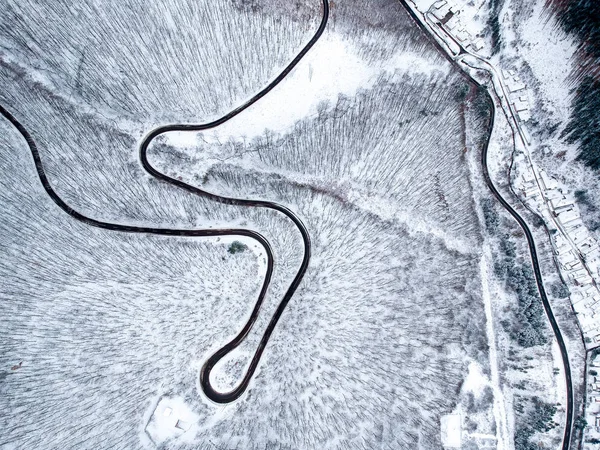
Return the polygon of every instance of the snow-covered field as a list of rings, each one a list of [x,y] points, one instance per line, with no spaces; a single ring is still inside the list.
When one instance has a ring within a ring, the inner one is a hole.
[[[293,209],[307,225],[313,242],[311,265],[276,329],[247,393],[231,405],[217,406],[204,399],[198,385],[198,371],[207,355],[239,330],[255,301],[264,268],[262,249],[248,241],[249,251],[229,254],[229,240],[134,236],[90,228],[70,219],[52,203],[40,186],[26,144],[5,120],[1,122],[0,142],[3,263],[0,267],[0,411],[0,448],[151,448],[164,438],[164,448],[365,448],[438,449],[442,444],[441,418],[460,409],[474,417],[464,438],[494,439],[493,389],[498,390],[497,374],[490,375],[480,268],[482,235],[472,193],[470,167],[465,158],[467,133],[477,142],[484,129],[466,130],[463,114],[468,85],[421,35],[395,0],[332,2],[330,23],[322,39],[283,83],[261,101],[215,132],[166,135],[150,149],[150,158],[161,171],[220,194],[277,201]],[[52,184],[69,205],[93,217],[123,223],[192,228],[240,226],[261,232],[275,247],[275,273],[264,309],[247,341],[214,372],[215,384],[222,389],[235,385],[301,259],[301,241],[293,225],[275,212],[214,204],[148,178],[139,167],[136,151],[140,139],[155,123],[208,121],[253,95],[272,78],[312,35],[320,18],[320,2],[222,1],[211,2],[84,3],[72,9],[42,2],[9,2],[0,30],[0,102],[19,118],[38,144]],[[47,24],[37,24],[30,8],[48,17]]]

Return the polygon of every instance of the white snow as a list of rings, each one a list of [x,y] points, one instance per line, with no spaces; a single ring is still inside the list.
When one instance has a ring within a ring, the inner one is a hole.
[[[441,417],[441,433],[442,443],[445,448],[460,448],[462,444],[461,421],[461,415],[457,413],[446,415]]]
[[[199,416],[194,413],[182,398],[178,397],[163,397],[158,403],[150,420],[146,427],[146,432],[155,444],[159,445],[176,438],[189,442],[193,441],[198,422]]]
[[[424,13],[424,12],[428,11],[431,6],[433,6],[434,1],[430,0],[408,0],[416,6],[418,10]],[[435,2],[436,9],[440,7],[445,6],[445,8],[449,8],[446,2],[442,2],[444,3],[437,1],[439,2]]]
[[[477,362],[473,361],[468,365],[468,372],[467,376],[464,381],[463,386],[464,389],[473,393],[477,398],[482,394],[485,387],[489,385],[489,381],[487,377],[483,374],[481,366]]]
[[[554,112],[560,119],[567,121],[570,109],[571,95],[570,91],[571,87],[567,80],[572,67],[572,56],[576,49],[576,43],[569,37],[563,34],[555,25],[554,20],[546,21],[542,12],[544,2],[535,2],[533,15],[521,26],[521,36],[524,45],[519,45],[519,53],[524,57],[531,68],[536,78],[541,82],[539,88],[543,94],[541,99],[547,108]]]
[[[160,447],[181,447],[181,442],[198,438],[192,447],[216,441],[219,448],[265,448],[273,443],[292,448],[316,448],[326,440],[328,448],[353,448],[353,435],[364,439],[364,445],[375,449],[374,436],[384,433],[378,444],[394,447],[413,440],[413,434],[397,428],[397,417],[409,417],[418,425],[419,443],[427,439],[439,448],[438,417],[453,407],[464,364],[465,354],[461,345],[466,319],[484,314],[482,305],[472,303],[476,295],[477,257],[450,252],[443,241],[416,233],[321,193],[294,196],[300,189],[289,183],[275,194],[293,205],[312,231],[314,258],[303,282],[277,328],[260,363],[266,370],[256,374],[245,401],[222,407],[203,401],[195,384],[204,353],[226,341],[251,308],[257,283],[252,255],[227,256],[225,246],[148,236],[132,237],[101,232],[64,219],[52,204],[34,222],[62,225],[46,240],[35,242],[10,223],[15,235],[3,233],[12,249],[20,245],[6,285],[19,286],[9,280],[29,279],[37,262],[68,271],[68,286],[53,271],[35,295],[10,295],[21,312],[5,331],[11,358],[27,356],[26,361],[49,359],[43,364],[26,364],[27,380],[11,379],[11,405],[39,429],[70,433],[67,449],[105,429],[120,427],[127,439],[105,436],[115,448],[136,448],[136,437],[130,432],[136,406],[154,397],[158,407],[150,407],[139,426]],[[258,135],[266,128],[283,131],[299,119],[317,112],[318,103],[372,87],[381,72],[424,73],[422,86],[429,93],[443,92],[448,86],[431,84],[429,74],[447,71],[448,64],[433,65],[407,51],[370,66],[340,37],[326,35],[284,83],[214,137]],[[110,213],[121,221],[136,220],[167,226],[172,218],[190,227],[208,217],[207,223],[244,221],[246,227],[268,232],[275,247],[282,250],[266,307],[246,345],[252,347],[270,317],[268,313],[288,285],[286,275],[295,268],[296,245],[292,231],[269,215],[230,208],[213,212],[212,205],[157,184],[118,197],[111,188],[130,181],[107,168],[122,167],[110,148],[97,178],[103,177],[107,204],[118,198],[123,210],[145,198],[155,215]],[[470,186],[461,184],[464,177],[461,141],[442,147],[412,131],[420,151],[402,153],[395,145],[386,147],[392,159],[404,158],[409,172],[439,169],[442,159],[456,176],[444,192],[461,185],[464,196],[449,198],[450,207],[468,197]],[[57,375],[69,398],[82,397],[93,383],[93,412],[102,411],[102,402],[111,403],[111,417],[96,418],[90,408],[75,410],[53,391]],[[55,179],[73,181],[64,191],[85,202],[85,191],[95,191],[57,161]],[[460,230],[464,237],[468,227],[473,253],[479,249],[477,220],[472,211],[465,208]],[[451,445],[461,444],[461,415],[455,413],[444,420],[446,441]],[[40,414],[40,400],[55,399],[61,421]],[[403,110],[389,118],[390,130],[404,117],[421,123],[441,123],[413,117],[419,112]],[[424,217],[439,209],[431,195],[411,191],[408,198],[433,205],[422,213]],[[197,133],[173,133],[166,141],[194,147]],[[102,243],[106,256],[96,260],[69,243],[77,236],[86,250],[93,246],[95,254]],[[24,100],[22,108],[50,118],[42,100]],[[59,136],[60,157],[68,162],[73,139]],[[17,442],[35,442],[28,426],[8,437]],[[346,129],[342,133],[359,148],[373,142]],[[90,163],[81,163],[83,180],[95,178],[87,171],[100,165],[100,158],[90,158]],[[233,189],[243,193],[251,189],[243,179],[232,179]],[[429,148],[436,153],[422,165],[408,156],[428,154]],[[9,197],[9,219],[24,212]],[[37,183],[16,182],[6,176],[5,185],[15,189]],[[472,368],[471,385],[481,385],[481,369]],[[13,177],[17,166],[4,156],[5,171]],[[80,117],[63,108],[73,125],[85,123]],[[404,103],[420,106],[421,90]],[[384,164],[374,157],[372,173],[378,175]],[[56,355],[42,347],[46,343],[58,344]],[[97,383],[96,370],[102,370],[107,382]],[[38,206],[52,203],[41,191]],[[93,427],[69,426],[82,420],[93,423]],[[446,123],[460,129],[458,114]],[[130,155],[128,141],[123,141],[121,153]],[[82,327],[86,339],[71,339]],[[52,121],[52,130],[62,129],[63,122]],[[99,214],[103,201],[90,202]],[[27,255],[35,243],[34,264]],[[273,184],[264,182],[269,194],[274,194]],[[89,154],[90,149],[77,147],[78,154]],[[448,213],[447,226],[454,226],[453,215]],[[81,265],[71,254],[85,256]],[[170,397],[155,398],[154,390]],[[297,95],[308,87],[312,94]],[[407,141],[388,137],[391,143]],[[98,274],[108,278],[100,284]]]
[[[214,130],[203,134],[202,139],[208,142],[220,142],[228,139],[251,138],[262,135],[266,129],[276,133],[281,133],[289,129],[293,124],[302,119],[316,114],[318,106],[321,102],[335,103],[339,95],[354,96],[359,89],[368,89],[373,86],[381,72],[399,70],[408,74],[421,73],[425,74],[440,73],[447,73],[449,67],[433,65],[420,55],[404,51],[398,52],[391,59],[368,65],[358,54],[353,45],[336,34],[326,33],[286,79],[267,95],[241,114]],[[195,138],[178,133],[174,136],[169,136],[170,142],[182,145],[193,145]]]
[[[566,379],[564,371],[564,366],[562,362],[562,355],[557,341],[553,339],[552,344],[552,357],[555,365],[553,369],[555,390],[554,390],[556,397],[556,402],[563,402],[567,398],[566,387]]]
[[[510,437],[507,422],[507,410],[503,391],[500,382],[498,363],[498,350],[494,328],[494,321],[490,288],[488,282],[490,270],[489,265],[493,264],[491,249],[486,244],[480,265],[482,284],[482,291],[486,317],[486,332],[488,341],[489,349],[491,380],[491,386],[494,393],[494,404],[493,408],[494,416],[498,429],[496,433],[497,437],[497,450],[503,450],[509,448]]]

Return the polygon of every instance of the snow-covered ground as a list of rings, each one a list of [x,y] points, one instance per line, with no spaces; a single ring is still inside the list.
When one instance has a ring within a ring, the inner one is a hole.
[[[1,316],[9,318],[0,332],[0,409],[12,413],[0,416],[0,445],[17,448],[151,448],[156,444],[171,448],[377,448],[430,449],[442,447],[442,417],[451,415],[448,440],[510,448],[497,358],[488,355],[496,324],[490,323],[491,298],[484,300],[481,276],[482,233],[473,194],[471,170],[465,156],[466,140],[479,141],[485,129],[464,129],[464,99],[470,87],[428,43],[396,1],[384,0],[371,4],[352,0],[333,4],[330,25],[319,43],[281,85],[257,104],[215,132],[169,134],[152,146],[150,158],[164,172],[221,194],[274,200],[294,209],[307,225],[313,242],[313,256],[304,281],[281,318],[247,392],[237,402],[222,406],[206,401],[198,387],[198,371],[208,354],[238,331],[252,307],[264,272],[264,254],[255,242],[245,241],[250,250],[232,255],[226,249],[237,237],[210,240],[127,235],[89,228],[64,216],[40,187],[24,142],[4,120],[0,134],[2,225],[1,244],[8,250],[1,271]],[[276,0],[251,4],[239,1],[196,2],[176,1],[147,5],[131,1],[120,7],[85,2],[74,10],[37,4],[52,20],[41,28],[25,13],[30,2],[7,5],[14,30],[1,27],[0,79],[8,88],[0,93],[0,101],[19,118],[37,141],[52,184],[69,205],[93,217],[123,223],[192,228],[237,226],[260,231],[272,243],[276,257],[273,283],[254,329],[243,345],[213,372],[216,387],[235,386],[299,261],[302,249],[295,227],[276,212],[215,204],[150,179],[140,170],[135,147],[150,125],[164,121],[196,122],[213,118],[247,99],[274,76],[314,31],[319,15],[319,2],[296,2],[280,9]],[[35,45],[25,46],[17,33],[28,31]]]
[[[454,56],[458,55],[458,41],[469,51],[488,60],[490,64],[486,64],[470,56],[460,56],[460,63],[491,70],[494,85],[502,101],[501,107],[506,111],[516,136],[515,149],[508,145],[511,141],[510,129],[502,114],[495,115],[498,126],[505,129],[490,145],[490,166],[506,197],[514,197],[506,182],[510,179],[517,195],[534,211],[543,217],[549,230],[552,247],[546,249],[546,260],[554,257],[562,279],[566,281],[568,291],[555,274],[550,273],[546,284],[555,299],[551,300],[567,341],[575,390],[575,414],[581,414],[581,381],[584,347],[571,310],[555,300],[569,296],[586,343],[590,348],[598,345],[600,338],[596,311],[600,297],[596,287],[600,274],[598,267],[597,217],[592,216],[598,196],[593,174],[574,160],[577,150],[559,137],[570,115],[572,81],[570,77],[575,44],[559,30],[548,11],[543,10],[544,2],[525,2],[518,0],[499,2],[450,2],[442,0],[437,2],[416,1],[417,9],[431,17],[431,23],[442,20],[444,31],[435,30],[438,37],[450,42],[442,45]],[[552,347],[557,400],[564,399],[564,378],[557,349]],[[497,52],[491,56],[490,8],[497,8],[498,27]],[[548,239],[545,235],[534,231],[536,241]],[[542,369],[530,384],[546,377]],[[487,47],[477,44],[482,37],[486,39]],[[580,438],[579,426],[574,431],[575,440]],[[471,72],[481,80],[480,73]],[[552,395],[545,395],[550,402]]]

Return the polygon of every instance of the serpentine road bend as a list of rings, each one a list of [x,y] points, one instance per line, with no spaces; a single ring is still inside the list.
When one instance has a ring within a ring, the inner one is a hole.
[[[176,124],[161,126],[151,131],[143,140],[139,149],[140,162],[144,169],[152,176],[166,183],[174,185],[193,194],[207,198],[222,204],[266,208],[280,212],[290,219],[296,225],[303,239],[304,249],[303,260],[297,273],[274,313],[262,337],[241,383],[229,392],[217,392],[210,383],[210,374],[217,362],[243,342],[255,323],[270,283],[273,270],[273,253],[269,242],[259,233],[245,229],[205,229],[199,230],[141,227],[105,222],[85,216],[72,208],[59,197],[52,187],[46,175],[38,149],[33,138],[25,128],[10,112],[0,105],[0,112],[19,132],[25,140],[31,152],[38,176],[46,192],[59,207],[73,218],[93,227],[121,232],[169,236],[200,237],[238,235],[253,238],[264,247],[267,255],[267,269],[260,293],[249,319],[240,332],[231,340],[209,357],[200,370],[200,386],[207,397],[217,403],[228,403],[237,399],[246,391],[270,337],[285,308],[297,289],[306,271],[310,260],[311,248],[310,236],[304,224],[290,209],[271,201],[242,199],[222,196],[205,191],[163,174],[153,167],[148,160],[147,153],[150,144],[157,137],[170,131],[202,131],[216,128],[241,113],[266,95],[286,77],[321,37],[327,25],[329,14],[329,0],[322,0],[322,18],[318,28],[314,35],[282,72],[263,89],[247,101],[217,120],[202,124]]]
[[[569,450],[573,423],[574,403],[570,363],[565,343],[549,302],[544,286],[534,239],[532,234],[525,221],[502,196],[494,184],[489,173],[487,155],[496,113],[496,105],[488,89],[472,77],[456,60],[452,58],[432,36],[427,28],[408,4],[406,0],[399,0],[407,12],[428,38],[445,57],[453,65],[473,84],[482,92],[486,94],[492,112],[489,121],[488,132],[481,155],[481,161],[483,174],[486,184],[494,196],[504,208],[517,222],[525,234],[527,241],[538,290],[547,316],[559,346],[565,372],[567,398],[565,428],[563,437],[562,450]],[[459,44],[460,51],[458,57],[464,54],[468,54],[490,66],[488,62],[468,52]]]

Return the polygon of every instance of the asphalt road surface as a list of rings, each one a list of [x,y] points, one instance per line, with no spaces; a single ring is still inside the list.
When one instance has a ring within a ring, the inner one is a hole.
[[[20,133],[27,143],[34,161],[38,176],[46,192],[59,207],[73,218],[94,227],[120,232],[173,236],[198,237],[236,235],[249,237],[256,240],[265,248],[267,256],[267,270],[259,296],[249,319],[242,329],[237,335],[208,358],[200,371],[200,386],[207,397],[217,403],[228,403],[237,399],[246,391],[270,337],[285,308],[293,296],[303,277],[310,261],[311,249],[310,237],[305,226],[295,213],[281,205],[271,201],[241,199],[216,195],[167,176],[153,167],[148,160],[147,153],[149,146],[156,137],[171,131],[200,131],[213,129],[225,123],[242,112],[265,96],[285,78],[321,37],[327,25],[329,14],[329,0],[323,0],[322,19],[316,32],[311,39],[275,79],[249,100],[215,121],[202,124],[172,124],[159,127],[151,131],[142,141],[139,151],[140,161],[143,167],[149,174],[163,182],[174,185],[189,192],[223,204],[267,208],[280,212],[290,219],[297,227],[303,239],[304,249],[303,260],[297,273],[274,313],[262,337],[249,366],[240,384],[228,392],[217,392],[210,383],[210,374],[216,363],[243,342],[255,323],[270,283],[273,270],[273,253],[269,242],[257,232],[246,229],[205,229],[197,230],[142,227],[106,222],[88,217],[73,209],[59,197],[52,187],[46,175],[38,149],[32,136],[13,114],[0,105],[0,112]]]
[[[502,196],[495,186],[489,174],[487,159],[488,149],[495,119],[496,107],[488,88],[480,84],[453,59],[444,50],[432,36],[405,0],[399,0],[407,12],[430,40],[447,59],[452,64],[474,85],[480,90],[485,93],[489,102],[492,107],[488,125],[488,132],[482,152],[481,157],[483,176],[488,187],[498,201],[517,222],[522,229],[526,237],[530,253],[530,257],[536,280],[537,287],[547,316],[559,346],[565,372],[567,397],[565,426],[562,449],[566,450],[570,449],[574,405],[570,363],[563,337],[552,310],[545,290],[542,277],[534,239],[532,234],[524,219],[518,214]],[[467,53],[459,44],[461,50],[459,55]]]

